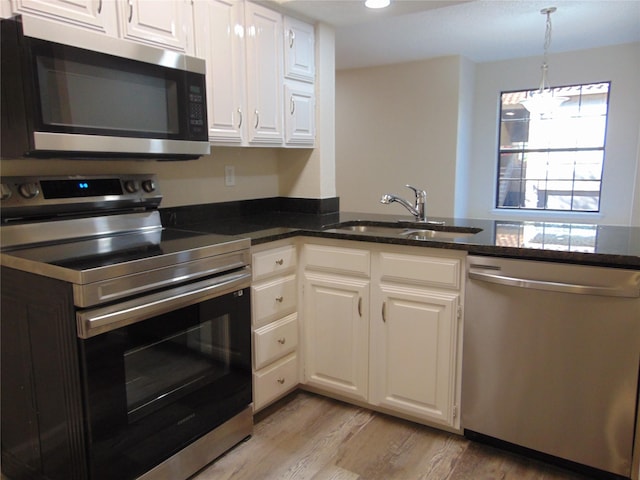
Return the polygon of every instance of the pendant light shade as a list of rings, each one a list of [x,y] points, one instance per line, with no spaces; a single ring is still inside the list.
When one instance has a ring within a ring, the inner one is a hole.
[[[378,9],[388,7],[390,4],[390,0],[366,0],[365,2],[365,6],[372,9]]]

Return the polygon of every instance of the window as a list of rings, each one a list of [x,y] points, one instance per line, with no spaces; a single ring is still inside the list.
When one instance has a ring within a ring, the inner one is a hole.
[[[553,88],[555,96],[567,98],[553,112],[542,114],[532,114],[521,104],[533,91],[502,92],[500,116],[500,143],[498,155],[498,170],[496,207],[500,209],[550,210],[561,211],[599,212],[610,82]]]

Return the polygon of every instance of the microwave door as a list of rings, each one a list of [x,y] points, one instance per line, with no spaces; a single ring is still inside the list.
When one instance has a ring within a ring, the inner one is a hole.
[[[112,53],[90,50],[34,37],[20,37],[19,30],[17,44],[3,49],[3,54],[16,55],[23,57],[16,62],[23,77],[23,101],[29,132],[29,147],[24,155],[38,157],[67,156],[106,157],[117,156],[168,158],[196,158],[209,152],[206,116],[206,102],[204,68],[204,61],[172,52],[167,55],[173,61],[149,61],[153,56],[162,50],[117,39],[100,38],[101,43],[110,45],[106,50]],[[112,54],[122,45],[123,56]],[[83,31],[79,36],[88,35],[91,40],[95,34]],[[3,21],[3,44],[5,35],[5,24],[10,21]],[[79,39],[76,44],[84,45]]]

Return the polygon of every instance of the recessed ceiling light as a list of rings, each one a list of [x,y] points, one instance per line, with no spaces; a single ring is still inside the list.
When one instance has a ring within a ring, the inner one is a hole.
[[[390,4],[390,0],[366,0],[365,2],[365,6],[372,9],[378,9],[388,7]]]

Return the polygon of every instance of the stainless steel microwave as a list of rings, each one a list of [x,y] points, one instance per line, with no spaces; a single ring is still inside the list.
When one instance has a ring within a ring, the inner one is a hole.
[[[33,17],[18,17],[1,21],[1,143],[2,158],[124,158],[191,159],[209,153],[204,60],[175,52],[122,40]]]

